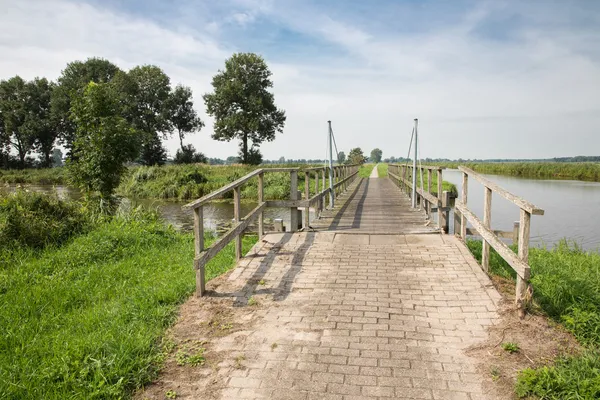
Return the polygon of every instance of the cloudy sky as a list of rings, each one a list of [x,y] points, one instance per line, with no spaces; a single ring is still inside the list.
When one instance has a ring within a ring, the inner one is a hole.
[[[367,152],[379,146],[385,155],[403,156],[407,150],[413,118],[419,118],[422,157],[473,158],[536,158],[578,155],[600,155],[600,4],[594,0],[569,1],[553,0],[521,1],[405,0],[91,0],[0,0],[0,80],[19,74],[28,79],[41,75],[55,80],[67,62],[94,56],[107,58],[126,70],[138,64],[157,64],[176,82],[193,87],[198,111],[207,124],[205,128],[189,140],[208,156],[224,158],[237,152],[237,144],[212,141],[212,119],[206,115],[201,95],[211,90],[210,79],[233,52],[257,52],[264,56],[273,72],[275,98],[278,106],[286,110],[288,120],[283,134],[261,148],[266,158],[324,158],[328,118],[332,120],[339,151],[358,146]],[[167,142],[171,154],[177,148],[177,139]]]

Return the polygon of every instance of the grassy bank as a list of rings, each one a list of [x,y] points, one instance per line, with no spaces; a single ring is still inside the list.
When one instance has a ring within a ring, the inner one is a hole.
[[[532,248],[529,254],[529,260],[535,305],[550,317],[570,330],[578,340],[587,349],[580,355],[561,358],[555,364],[536,369],[527,369],[521,372],[518,379],[516,390],[520,397],[533,396],[545,399],[600,399],[600,254],[595,252],[585,252],[574,245],[563,242],[551,250]],[[491,273],[508,279],[515,279],[514,272],[507,263],[492,250],[490,269]],[[481,261],[481,250],[482,246],[480,241],[468,241],[469,250]]]
[[[359,177],[365,178],[369,178],[375,165],[373,164],[362,164],[359,168]]]
[[[48,185],[66,185],[68,181],[66,171],[66,169],[62,167],[57,168],[39,169],[9,170],[0,170],[0,183],[11,184],[25,184]]]
[[[387,177],[388,175],[388,164],[383,163],[379,163],[377,169],[378,167],[378,174],[380,178]]]
[[[41,246],[31,246],[20,237],[19,222],[13,222],[15,211],[0,205],[0,234],[13,234],[16,240],[0,243],[0,295],[2,303],[0,310],[0,398],[21,399],[127,398],[133,390],[155,377],[165,355],[162,341],[165,330],[177,317],[177,307],[194,291],[193,250],[193,235],[179,232],[165,225],[153,214],[137,210],[112,218],[92,218],[63,241],[35,240]],[[207,279],[217,276],[233,266],[235,257],[233,247],[229,246],[207,265]],[[244,252],[256,242],[256,237],[245,237]],[[68,211],[71,217],[87,213],[85,207]],[[22,212],[31,216],[32,208],[26,206]]]
[[[600,163],[587,162],[581,163],[540,162],[517,162],[495,163],[458,163],[452,162],[450,163],[432,163],[449,168],[457,168],[459,164],[466,166],[477,172],[483,173],[542,179],[571,179],[576,180],[600,182]]]

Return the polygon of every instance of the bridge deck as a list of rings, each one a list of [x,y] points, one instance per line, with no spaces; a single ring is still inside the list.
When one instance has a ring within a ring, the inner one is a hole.
[[[361,179],[336,201],[336,207],[332,210],[326,210],[320,219],[311,223],[311,227],[319,231],[333,231],[343,233],[369,233],[394,234],[434,233],[439,231],[433,221],[427,221],[425,211],[412,209],[410,203],[410,199],[402,193],[389,179],[379,178]]]
[[[264,237],[231,273],[209,282],[207,296],[194,298],[184,306],[175,332],[181,331],[186,343],[202,343],[207,361],[212,367],[193,369],[172,368],[163,373],[162,381],[146,390],[142,397],[162,398],[166,389],[176,384],[179,399],[329,399],[340,400],[365,399],[496,399],[483,382],[492,382],[489,373],[479,373],[478,361],[464,354],[466,348],[487,341],[487,327],[497,321],[500,296],[462,242],[449,234],[405,235],[399,233],[423,228],[425,218],[419,213],[409,213],[396,188],[386,179],[365,179],[339,201],[339,217],[331,217],[326,225],[332,231],[271,234]],[[363,232],[382,232],[387,234],[367,234]]]

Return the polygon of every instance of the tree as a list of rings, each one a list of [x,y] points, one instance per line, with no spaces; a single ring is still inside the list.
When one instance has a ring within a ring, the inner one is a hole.
[[[213,77],[212,84],[214,91],[203,96],[207,109],[207,113],[215,118],[214,132],[211,138],[222,141],[240,140],[240,153],[242,163],[247,164],[251,161],[255,162],[259,145],[265,141],[273,141],[277,132],[282,132],[286,119],[285,112],[275,107],[273,94],[267,90],[274,85],[270,79],[271,73],[262,57],[252,53],[236,53],[225,62],[225,71],[220,71]],[[249,147],[249,140],[253,142]]]
[[[153,154],[156,152],[161,153],[162,146],[159,135],[166,139],[171,132],[171,125],[169,119],[167,105],[171,90],[169,77],[159,67],[151,65],[137,66],[129,71],[128,75],[134,83],[133,101],[135,106],[132,111],[131,122],[136,129],[144,133],[144,141],[140,160],[143,164],[150,165],[160,164],[162,159],[166,159],[166,152],[164,158],[159,154]]]
[[[337,154],[337,160],[339,164],[341,164],[345,162],[346,158],[346,156],[344,152],[342,151]]]
[[[382,156],[382,150],[378,149],[380,148],[376,148],[371,151],[370,160],[375,163],[377,163],[381,162]]]
[[[281,164],[285,164],[286,161],[285,156],[284,158],[283,156],[279,158],[278,163]]]
[[[17,151],[20,163],[20,168],[25,168],[25,159],[32,149],[35,139],[34,133],[31,129],[27,129],[25,124],[28,119],[28,91],[27,84],[20,76],[16,76],[5,81],[0,81],[0,109],[4,126],[4,140]]]
[[[253,145],[247,152],[245,164],[252,165],[257,165],[261,164],[263,160],[262,155],[259,149]],[[243,146],[241,142],[240,145],[239,155],[238,159],[243,159],[244,155],[243,154]]]
[[[226,164],[235,164],[239,162],[239,161],[238,157],[234,156],[228,156],[226,160]]]
[[[187,135],[196,131],[199,131],[204,125],[203,121],[197,116],[197,113],[193,106],[192,93],[191,88],[181,85],[177,85],[175,89],[171,93],[167,101],[168,118],[173,128],[177,130],[179,138],[181,150],[184,151],[183,138]]]
[[[98,193],[101,199],[111,202],[114,191],[119,184],[122,176],[126,169],[124,163],[134,160],[139,153],[141,141],[141,136],[122,115],[123,111],[120,103],[118,90],[110,84],[98,84],[90,82],[81,95],[72,99],[71,118],[77,128],[75,134],[72,150],[74,157],[68,160],[67,164],[71,180],[89,196],[93,193]]]
[[[70,116],[71,104],[74,97],[80,97],[87,86],[90,82],[101,83],[107,83],[111,81],[120,70],[117,66],[105,59],[99,58],[90,58],[85,61],[76,61],[69,63],[63,71],[57,81],[58,85],[52,93],[51,106],[52,117],[56,123],[58,136],[67,149],[71,149],[74,138],[76,128]]]
[[[193,145],[189,144],[184,146],[183,149],[178,149],[174,158],[173,161],[176,164],[182,164],[203,163],[207,163],[208,161],[207,157],[202,153],[196,151]]]
[[[349,154],[348,157],[348,163],[351,164],[363,164],[366,160],[364,156],[363,151],[359,148],[354,148],[352,149],[351,149]]]
[[[58,134],[57,127],[51,113],[51,98],[55,85],[44,78],[37,78],[26,84],[27,102],[25,106],[27,110],[27,116],[23,127],[34,140],[33,147],[41,156],[41,165],[44,167],[52,167],[52,161],[51,154]]]

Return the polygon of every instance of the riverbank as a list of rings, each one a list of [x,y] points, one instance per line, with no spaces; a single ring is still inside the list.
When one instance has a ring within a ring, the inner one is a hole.
[[[578,355],[563,355],[553,363],[523,370],[519,373],[516,384],[516,392],[519,397],[532,396],[547,399],[564,399],[568,398],[589,399],[600,399],[600,253],[583,251],[575,245],[564,241],[551,249],[531,248],[529,254],[529,262],[531,269],[531,277],[530,282],[533,288],[533,307],[530,312],[541,312],[571,332],[582,346],[584,350]],[[510,294],[514,289],[515,272],[492,248],[490,263],[490,272],[499,286],[509,288]],[[467,244],[474,256],[481,262],[481,241],[469,240]]]
[[[477,163],[467,162],[463,163],[453,162],[445,162],[437,163],[433,162],[428,164],[454,169],[460,165],[465,166],[477,172],[491,174],[531,178],[542,179],[567,179],[596,182],[600,182],[600,163],[588,162],[577,163],[545,162],[517,162],[489,163],[483,162]]]
[[[120,212],[115,218],[93,214],[87,206],[73,202],[67,202],[36,193],[0,196],[0,295],[3,304],[0,313],[0,398],[27,399],[102,398],[124,398],[156,376],[170,347],[165,331],[175,320],[179,305],[191,295],[195,287],[193,234],[176,231],[162,222],[155,214],[138,209]],[[207,264],[206,277],[212,279],[235,265],[235,249],[230,245]],[[243,241],[244,253],[257,241],[256,236],[246,236]],[[43,230],[31,229],[30,224],[36,221]],[[17,202],[11,196],[23,196]],[[206,236],[208,243],[214,240],[211,236]]]

